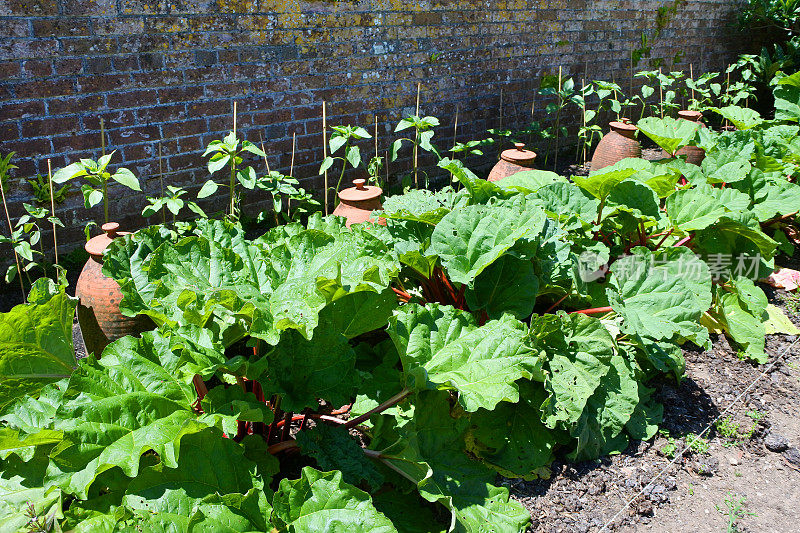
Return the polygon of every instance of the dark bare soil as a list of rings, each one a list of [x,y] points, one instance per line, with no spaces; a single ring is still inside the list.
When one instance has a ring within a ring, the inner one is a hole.
[[[741,503],[743,519],[737,520],[738,531],[796,532],[800,518],[800,341],[793,336],[773,335],[767,338],[768,365],[756,365],[740,360],[723,336],[714,339],[714,347],[708,351],[686,349],[687,374],[680,384],[668,381],[657,383],[658,395],[665,408],[662,432],[649,442],[633,442],[623,454],[579,464],[554,463],[551,479],[530,481],[505,480],[513,495],[531,511],[533,532],[599,532],[630,500],[634,501],[607,528],[612,531],[726,531],[729,521],[729,508]],[[711,424],[711,430],[703,436],[709,440],[679,456],[692,434],[698,435]],[[771,294],[772,303],[785,310],[786,293]],[[787,315],[800,325],[800,316],[787,311]],[[721,423],[715,421],[727,409]],[[752,387],[752,383],[769,368]]]

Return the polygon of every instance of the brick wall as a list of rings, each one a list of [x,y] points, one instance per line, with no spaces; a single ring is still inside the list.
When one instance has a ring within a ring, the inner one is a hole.
[[[422,112],[438,116],[443,123],[436,136],[442,146],[452,144],[454,113],[459,110],[458,140],[481,137],[487,128],[497,126],[502,112],[504,127],[526,124],[540,76],[563,68],[564,75],[578,78],[628,80],[630,54],[644,30],[652,34],[660,1],[512,0],[453,0],[405,2],[400,0],[319,1],[235,0],[0,0],[0,154],[16,150],[19,168],[9,190],[13,212],[18,214],[31,189],[21,178],[45,172],[48,157],[56,168],[82,157],[98,157],[100,143],[99,120],[105,120],[110,149],[116,149],[115,162],[123,162],[141,178],[146,193],[155,194],[159,188],[158,144],[162,145],[166,183],[201,185],[208,177],[201,154],[207,142],[222,137],[232,126],[232,101],[238,102],[238,128],[249,141],[265,138],[272,168],[288,172],[292,133],[297,135],[296,172],[306,188],[320,189],[320,178],[315,177],[321,161],[321,101],[329,102],[329,123],[371,126],[378,116],[380,152],[389,149],[394,123],[414,109],[417,83],[422,81]],[[724,67],[743,45],[730,28],[735,6],[731,0],[690,0],[654,43],[652,56],[670,58],[683,51],[683,70],[692,63],[696,72]],[[59,211],[69,227],[60,238],[66,247],[81,242],[84,222],[102,217],[101,207],[85,212],[77,186]],[[131,228],[145,223],[135,216],[143,207],[143,196],[114,188],[111,216]],[[264,200],[256,195],[247,198],[248,203]]]

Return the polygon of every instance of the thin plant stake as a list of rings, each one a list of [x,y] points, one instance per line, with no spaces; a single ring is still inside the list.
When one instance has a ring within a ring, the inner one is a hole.
[[[453,148],[455,148],[457,141],[458,122],[459,114],[459,106],[457,105],[456,107],[454,125],[454,133],[453,144]]]
[[[53,217],[52,224],[53,232],[54,252],[55,264],[57,268],[59,264],[58,254],[57,239],[55,217],[55,205],[52,181],[52,175],[51,160],[48,158],[47,162],[48,166],[48,181],[50,194],[51,206],[51,216]]]
[[[292,151],[290,163],[290,169],[289,176],[294,178],[293,172],[295,160],[296,144],[296,132],[293,132],[292,145]],[[287,200],[287,215],[291,221],[291,195]]]
[[[260,140],[261,149],[264,154],[265,166],[266,164],[268,175],[272,173],[270,169],[266,152],[264,145],[263,138],[261,138],[261,134],[259,134]],[[277,211],[276,212],[273,205],[273,213],[276,226],[279,225],[279,221]]]
[[[585,96],[584,97],[584,103],[582,107],[582,119],[584,131],[584,135],[586,135],[586,128],[587,124],[586,115],[586,105]],[[583,157],[583,163],[586,164],[587,154],[587,148],[586,141],[584,140],[582,153]],[[582,88],[582,95],[585,95],[585,77],[581,80]]]
[[[162,145],[159,141],[158,147],[159,155],[159,175],[160,181],[161,197],[164,198],[164,183],[163,160]],[[166,207],[162,204],[162,222],[166,225]]]
[[[662,72],[661,68],[659,68],[659,91],[660,107],[660,111],[661,117],[663,120],[664,116],[664,111],[663,90],[663,86],[661,78]]]
[[[690,64],[690,78],[692,81],[692,83],[694,81],[693,76],[693,64]],[[695,99],[695,96],[694,89],[692,86],[691,93],[691,98],[694,102]],[[693,83],[691,84],[694,85]]]
[[[504,90],[502,87],[500,90],[500,98],[499,119],[499,128],[502,132],[503,127],[504,95]]]
[[[0,195],[2,195],[2,200],[7,223],[9,230],[9,235],[13,238],[10,242],[14,256],[17,269],[17,276],[19,280],[23,303],[27,303],[27,300],[22,279],[22,272],[18,255],[14,247],[13,234],[13,229],[10,218],[3,186],[0,180]]]
[[[556,117],[555,143],[554,166],[555,171],[558,167],[559,148],[560,118],[562,103],[562,81],[563,77],[562,66],[559,67],[558,88],[558,107]]]
[[[327,159],[327,144],[326,133],[327,125],[326,104],[324,100],[322,103],[322,119],[323,123],[322,127],[323,149],[324,159]],[[329,213],[328,194],[328,190],[329,184],[327,167],[324,173],[324,204],[325,214],[327,217]]]
[[[419,190],[418,175],[418,147],[420,140],[420,136],[418,130],[415,135],[416,135],[416,141],[414,144],[414,180],[415,188]],[[418,82],[416,104],[416,111],[415,116],[419,119],[420,100],[421,88],[421,82]]]
[[[104,203],[104,222],[107,223],[109,222],[109,211],[108,204],[107,185],[107,181],[103,180],[102,186],[102,190]],[[101,143],[101,153],[104,158],[106,154],[105,132],[104,123],[104,119],[100,117]]]
[[[377,115],[375,115],[374,119],[375,139],[375,156],[376,160],[379,156],[378,141],[378,119]]]
[[[235,185],[235,157],[231,159],[231,170],[229,182],[230,196],[230,216],[233,217],[234,215],[235,201],[234,189]],[[235,139],[236,136],[237,118],[237,103],[235,100],[233,103],[233,128],[232,132]]]

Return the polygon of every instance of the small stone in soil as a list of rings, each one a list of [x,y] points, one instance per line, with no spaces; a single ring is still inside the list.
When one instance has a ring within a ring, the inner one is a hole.
[[[783,454],[786,459],[792,464],[796,466],[800,467],[800,450],[794,447],[786,449]]]
[[[789,446],[788,440],[785,436],[775,433],[771,433],[764,439],[764,444],[767,449],[773,452],[780,453],[785,451]]]
[[[718,472],[719,468],[719,460],[712,456],[708,456],[699,459],[695,465],[695,469],[698,474],[706,476],[712,476]]]

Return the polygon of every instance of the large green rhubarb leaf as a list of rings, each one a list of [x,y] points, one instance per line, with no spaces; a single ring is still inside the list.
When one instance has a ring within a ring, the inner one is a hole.
[[[697,187],[678,191],[666,199],[666,209],[671,223],[684,232],[689,232],[703,229],[715,223],[726,211],[725,206],[721,204],[712,192],[711,187]]]
[[[162,463],[144,469],[129,483],[123,503],[144,519],[143,527],[155,529],[177,527],[182,530],[201,529],[219,531],[267,531],[267,518],[270,508],[260,482],[255,475],[256,465],[244,457],[244,448],[221,434],[218,430],[208,428],[199,433],[187,436],[182,442],[176,468],[168,468]]]
[[[451,417],[447,395],[437,391],[423,391],[417,396],[415,409],[406,417],[392,417],[392,423],[381,423],[390,418],[384,414],[377,425],[372,446],[382,448],[379,456],[407,479],[414,480],[422,497],[429,501],[443,503],[452,513],[450,531],[475,532],[486,531],[486,527],[491,526],[493,531],[522,532],[530,521],[530,515],[519,502],[510,500],[508,490],[491,485],[496,473],[469,456],[465,447],[464,437],[468,427],[467,419]]]
[[[460,404],[468,411],[473,412],[480,408],[492,410],[501,401],[517,402],[519,398],[517,379],[535,377],[541,381],[541,361],[526,344],[526,326],[508,315],[478,327],[474,318],[468,313],[450,307],[432,304],[426,307],[411,305],[402,307],[390,322],[389,333],[400,355],[407,381],[407,386],[417,389],[434,388],[457,391]]]
[[[315,531],[323,531],[376,533],[397,531],[389,519],[375,508],[369,495],[353,486],[342,481],[342,473],[337,471],[322,473],[310,467],[304,467],[300,479],[295,480],[283,479],[274,497],[273,503],[272,522],[277,531],[295,533]]]
[[[632,255],[624,257],[613,264],[611,286],[607,291],[612,308],[624,318],[624,327],[626,331],[657,340],[669,340],[677,336],[694,340],[703,345],[708,337],[703,337],[704,330],[696,323],[706,310],[705,301],[710,301],[705,295],[699,296],[700,287],[704,287],[704,292],[710,292],[710,276],[689,271],[680,274],[681,265],[672,264],[681,259],[669,257],[663,258],[655,256],[648,250],[638,246],[632,250]]]
[[[15,306],[10,312],[0,314],[0,410],[16,399],[29,394],[34,395],[44,386],[71,375],[76,362],[72,342],[72,325],[77,300],[68,296],[63,290],[55,291],[43,284],[46,280],[38,280],[32,289],[43,293],[37,302]]]
[[[494,411],[481,409],[471,416],[471,428],[467,437],[468,449],[506,477],[517,477],[529,480],[549,473],[549,465],[554,459],[553,449],[557,443],[557,438],[554,432],[544,425],[541,420],[541,407],[547,396],[546,392],[540,383],[523,380],[520,384],[520,402],[516,404],[500,403]]]
[[[548,374],[544,385],[550,397],[542,404],[542,418],[549,428],[557,428],[561,422],[568,427],[575,424],[580,418],[588,400],[599,386],[603,377],[609,370],[610,360],[614,353],[614,340],[600,320],[580,314],[567,315],[562,312],[557,315],[546,315],[531,321],[531,332],[536,340],[537,345],[546,355],[547,361],[545,367]]]
[[[604,201],[608,196],[613,188],[623,181],[641,172],[651,170],[652,166],[650,162],[637,158],[626,158],[613,165],[594,172],[590,172],[589,176],[574,176],[573,181],[580,187],[599,200]]]
[[[565,230],[573,230],[591,224],[596,220],[599,204],[598,200],[585,193],[582,189],[571,183],[555,183],[539,188],[533,197],[550,217],[554,218]]]
[[[48,471],[48,483],[83,497],[96,476],[116,466],[120,467],[125,475],[132,477],[138,473],[140,457],[152,449],[166,466],[175,468],[182,436],[200,431],[206,426],[198,421],[191,404],[196,398],[192,385],[181,378],[174,365],[178,358],[169,350],[168,344],[151,333],[145,333],[141,339],[124,338],[109,345],[102,360],[83,361],[70,379],[63,401],[52,424],[52,429],[63,432],[64,440],[53,450]]]
[[[471,285],[480,273],[523,238],[529,241],[536,239],[544,227],[546,216],[543,210],[531,202],[527,202],[523,201],[498,205],[475,205],[455,210],[444,217],[434,230],[427,254],[439,256],[451,281]]]
[[[426,189],[414,189],[402,194],[389,197],[383,201],[383,216],[397,220],[405,220],[435,225],[448,213],[458,205],[464,202],[465,197],[456,193],[448,188],[441,191],[433,192]]]
[[[775,119],[796,122],[800,121],[800,71],[779,80],[773,91],[775,98]]]
[[[588,400],[586,408],[571,433],[577,440],[576,448],[569,457],[578,461],[593,459],[614,451],[622,451],[627,445],[627,437],[622,433],[639,403],[639,390],[632,363],[623,355],[612,356],[609,371],[601,378],[599,386]]]
[[[533,311],[539,286],[539,280],[534,271],[534,267],[531,260],[517,258],[510,255],[504,255],[483,271],[475,280],[474,287],[466,291],[466,301],[472,311],[485,310],[490,318],[499,318],[505,313],[510,313],[520,320],[527,318]]]
[[[719,114],[725,119],[733,124],[737,130],[747,130],[760,125],[764,122],[759,113],[753,109],[736,106],[728,106],[721,108],[707,108]]]
[[[673,155],[681,148],[688,145],[695,137],[700,126],[698,123],[681,119],[676,119],[669,117],[660,118],[654,117],[648,117],[637,122],[637,128],[667,152],[668,154]]]

